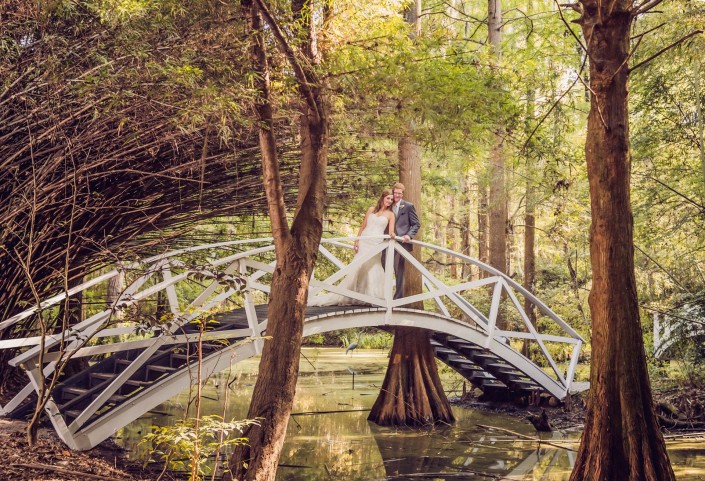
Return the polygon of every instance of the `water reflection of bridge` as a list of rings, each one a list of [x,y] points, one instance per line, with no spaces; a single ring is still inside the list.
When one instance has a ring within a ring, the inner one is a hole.
[[[12,359],[11,364],[25,367],[31,382],[2,409],[4,414],[22,415],[32,403],[34,388],[40,384],[40,367],[47,376],[68,356],[91,359],[91,366],[58,384],[46,409],[58,433],[69,446],[79,449],[89,449],[132,420],[195,382],[197,340],[202,340],[204,377],[260,352],[267,325],[267,298],[274,269],[273,246],[268,238],[198,246],[154,257],[124,268],[130,281],[118,299],[105,308],[97,309],[65,331],[47,338],[42,351],[39,338],[0,341],[0,348],[24,348],[24,352]],[[471,266],[483,276],[474,280],[453,278],[430,270],[393,241],[380,243],[378,248],[351,261],[351,238],[323,240],[311,293],[332,292],[346,296],[356,305],[308,308],[303,335],[308,335],[355,327],[375,327],[414,326],[432,331],[436,356],[484,391],[510,391],[518,394],[541,390],[562,398],[570,388],[583,339],[543,303],[510,278],[472,258],[436,246],[415,242],[423,257],[442,256],[459,265]],[[339,281],[384,249],[388,250],[384,298],[378,298],[345,289]],[[424,278],[424,293],[393,300],[391,259],[394,249],[407,259],[408,269],[417,269]],[[66,295],[60,294],[0,323],[0,330],[41,313],[57,314]],[[94,278],[68,292],[70,297],[100,293],[121,272],[113,271]],[[545,329],[540,333],[524,312],[523,300],[533,304]],[[193,320],[206,316],[215,319],[204,333]],[[559,368],[556,353],[569,360],[566,370]],[[512,329],[498,329],[497,318],[501,315]],[[409,303],[424,302],[427,310],[408,309]],[[521,345],[529,348],[530,358],[520,354]]]
[[[504,479],[508,480],[541,479],[561,480],[568,478],[575,461],[575,453],[567,444],[565,449],[536,442],[529,443],[514,436],[489,432],[479,428],[472,430],[462,430],[455,428],[447,428],[445,433],[428,436],[398,434],[389,430],[373,427],[374,437],[382,457],[387,481],[409,480],[418,478],[439,480],[478,479]],[[547,436],[565,442],[561,433],[551,433]],[[447,438],[443,444],[439,443],[439,436]]]

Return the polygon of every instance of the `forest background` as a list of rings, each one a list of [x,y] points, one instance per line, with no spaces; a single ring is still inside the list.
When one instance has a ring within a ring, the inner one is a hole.
[[[57,1],[39,4],[16,0],[0,5],[0,226],[0,313],[5,319],[33,302],[113,265],[183,245],[268,234],[255,120],[250,108],[256,94],[248,52],[247,30],[236,3],[212,1]],[[535,280],[529,282],[534,293],[589,340],[591,323],[586,299],[590,286],[589,239],[590,216],[584,146],[589,96],[586,62],[575,12],[553,2],[529,0],[503,3],[502,54],[499,60],[488,43],[486,3],[451,1],[425,4],[415,36],[402,15],[404,2],[326,3],[327,15],[319,19],[322,62],[317,68],[332,104],[326,235],[355,233],[365,209],[398,178],[397,141],[413,123],[416,141],[422,146],[422,239],[487,261],[489,194],[493,179],[487,166],[501,126],[505,182],[507,274],[523,282],[526,277],[526,229],[535,222]],[[704,303],[705,154],[700,71],[705,40],[701,34],[682,39],[705,24],[705,2],[671,1],[634,22],[631,86],[632,193],[637,282],[648,354],[653,316],[683,317],[703,323],[692,307]],[[285,164],[284,182],[289,201],[295,201],[298,102],[295,77],[273,44],[269,48],[279,152]],[[424,259],[441,276],[474,276],[440,258]],[[4,336],[30,335],[37,326],[19,325]],[[286,7],[272,2],[275,12]]]

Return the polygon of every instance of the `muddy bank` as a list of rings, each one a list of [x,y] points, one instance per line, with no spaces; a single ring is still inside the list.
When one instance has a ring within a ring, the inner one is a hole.
[[[51,428],[41,428],[37,445],[30,448],[26,442],[24,422],[0,418],[0,479],[18,481],[79,481],[98,480],[111,481],[115,480],[150,481],[157,478],[148,474],[141,474],[138,466],[131,465],[126,461],[120,448],[110,441],[105,442],[90,451],[80,452],[69,450]]]
[[[705,386],[698,385],[676,386],[671,384],[654,386],[653,396],[658,419],[664,433],[677,433],[700,432],[705,431]],[[511,403],[483,402],[471,396],[467,396],[463,399],[458,397],[450,400],[453,405],[521,418],[527,425],[531,423],[529,418],[539,416],[545,411],[549,422],[553,429],[563,429],[580,428],[584,425],[588,391],[573,394],[567,402],[557,405],[548,402],[549,397],[545,397],[535,403],[525,403],[521,406]]]

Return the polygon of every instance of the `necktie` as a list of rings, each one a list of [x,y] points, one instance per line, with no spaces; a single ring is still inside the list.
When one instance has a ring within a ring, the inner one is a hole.
[[[393,212],[397,217],[399,210],[399,203],[395,204],[394,204],[393,208]]]

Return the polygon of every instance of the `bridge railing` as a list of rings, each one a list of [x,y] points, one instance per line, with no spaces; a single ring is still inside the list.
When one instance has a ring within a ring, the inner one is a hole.
[[[321,252],[327,261],[317,261],[317,272],[323,270],[327,275],[311,281],[312,294],[325,291],[345,296],[360,303],[384,308],[389,319],[393,311],[423,302],[426,309],[432,309],[446,316],[464,320],[487,333],[487,349],[493,340],[502,342],[528,354],[527,361],[542,364],[558,382],[568,391],[574,377],[584,338],[543,302],[509,276],[478,260],[442,247],[418,241],[410,241],[420,260],[413,256],[401,243],[381,235],[378,239],[384,241],[364,256],[357,256],[350,262],[353,237],[322,239]],[[375,298],[339,287],[345,277],[371,258],[378,255],[386,250],[384,296]],[[421,293],[396,299],[392,295],[393,276],[392,259],[394,253],[406,260],[406,270],[417,270],[422,277],[424,289]],[[429,260],[438,255],[447,257],[445,264],[455,264],[458,272],[463,265],[475,267],[475,278],[456,277],[434,271]],[[538,321],[532,322],[524,304],[534,310]]]
[[[122,377],[127,378],[161,346],[193,342],[199,334],[183,332],[182,327],[207,312],[244,307],[247,313],[248,327],[206,333],[206,339],[240,338],[246,335],[258,338],[265,327],[264,320],[257,317],[255,306],[266,303],[274,270],[274,247],[269,237],[217,243],[177,250],[152,257],[97,276],[63,293],[58,294],[0,323],[0,331],[28,318],[49,312],[56,312],[67,296],[73,298],[89,294],[94,297],[106,292],[110,280],[127,273],[129,280],[117,298],[109,303],[97,303],[86,318],[69,327],[66,331],[45,336],[42,354],[44,375],[50,374],[59,362],[69,357],[101,356],[125,350],[142,349],[142,354],[122,372]],[[522,342],[534,346],[532,358],[539,358],[567,390],[572,380],[583,340],[572,328],[543,303],[506,275],[470,257],[427,243],[411,241],[423,260],[418,262],[399,242],[380,235],[378,247],[354,258],[353,243],[359,237],[341,237],[322,240],[316,270],[311,281],[309,300],[323,292],[338,294],[358,303],[381,308],[387,321],[398,311],[420,301],[448,318],[460,319],[487,333],[488,345],[493,341],[511,343],[518,350]],[[365,263],[380,256],[385,251],[383,295],[373,296],[346,288],[343,283],[345,278]],[[415,269],[423,276],[423,293],[397,299],[393,298],[394,252],[406,259],[407,270]],[[1,340],[0,349],[19,348],[24,351],[11,360],[11,364],[27,366],[30,377],[37,376],[35,365],[40,355],[41,337]],[[438,273],[423,261],[430,254],[447,256],[453,263],[471,265],[486,276],[478,279],[456,278]],[[568,369],[563,371],[550,348],[551,343],[569,346]],[[529,302],[543,318],[540,328],[531,322],[520,302],[520,297]],[[33,389],[31,383],[3,409],[10,411]],[[88,409],[75,422],[76,428],[97,410],[101,400],[97,400],[93,409]],[[167,315],[162,319],[154,319],[159,304],[165,304]],[[108,397],[120,386],[118,378],[103,395]],[[145,322],[146,313],[151,313],[151,322]]]

